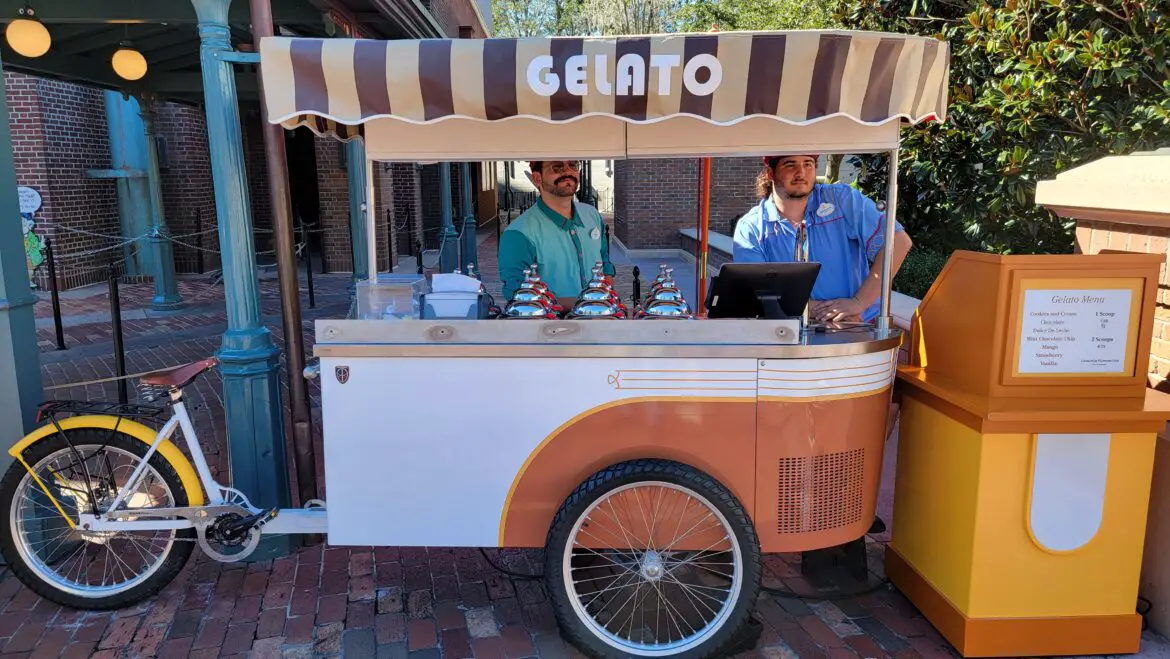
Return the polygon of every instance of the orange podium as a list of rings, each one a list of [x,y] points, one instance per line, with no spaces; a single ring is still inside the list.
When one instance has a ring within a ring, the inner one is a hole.
[[[897,463],[892,539],[886,551],[886,574],[964,657],[1134,653],[1140,648],[1141,619],[1136,610],[1156,436],[1170,418],[1170,397],[1146,387],[1161,256],[1140,254],[1005,256],[956,251],[918,308],[909,337],[910,362],[898,369],[897,389],[902,405]]]

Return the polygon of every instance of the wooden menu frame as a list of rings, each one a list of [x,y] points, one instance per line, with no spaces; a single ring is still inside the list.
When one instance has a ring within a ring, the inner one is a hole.
[[[1080,276],[1075,271],[1069,276],[1061,272],[1034,273],[1017,271],[1012,273],[1011,290],[1012,305],[1008,313],[1007,333],[1008,343],[1011,347],[1002,374],[1002,383],[1006,386],[1018,384],[1036,384],[1038,380],[1058,379],[1057,384],[1102,384],[1101,380],[1132,380],[1135,375],[1137,347],[1144,308],[1146,278],[1139,272],[1132,277],[1118,276],[1114,277]],[[1123,367],[1121,371],[1024,373],[1019,371],[1021,351],[1024,341],[1023,330],[1025,307],[1025,294],[1036,290],[1128,290],[1131,294],[1126,326]]]

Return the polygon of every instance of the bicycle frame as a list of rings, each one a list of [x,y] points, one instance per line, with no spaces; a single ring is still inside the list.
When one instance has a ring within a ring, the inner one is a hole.
[[[201,523],[211,523],[216,515],[234,511],[249,514],[260,512],[241,492],[217,482],[211,474],[193,423],[182,399],[181,391],[175,389],[170,392],[173,414],[159,431],[142,460],[137,466],[104,515],[80,514],[78,526],[89,531],[104,532],[190,529]],[[181,429],[208,503],[202,506],[180,508],[118,509],[137,489],[149,461],[161,443],[171,438],[177,429]],[[327,529],[326,509],[322,506],[303,509],[279,509],[276,517],[260,528],[263,534],[325,533]]]

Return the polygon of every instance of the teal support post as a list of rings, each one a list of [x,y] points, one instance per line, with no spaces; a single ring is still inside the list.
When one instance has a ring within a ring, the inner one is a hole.
[[[366,210],[371,204],[367,197],[366,176],[366,153],[363,142],[358,138],[346,143],[347,182],[349,193],[349,205],[350,233],[352,253],[353,273],[349,292],[354,293],[356,282],[367,279],[370,273],[368,258],[368,236],[366,224]]]
[[[472,198],[473,197],[470,165],[466,162],[461,162],[461,189],[462,193],[461,208],[463,215],[462,255],[461,266],[466,268],[471,264],[475,264],[478,270],[476,220]]]
[[[113,178],[117,187],[117,193],[121,235],[128,238],[147,235],[150,221],[150,195],[147,168],[149,163],[146,153],[145,136],[136,99],[124,97],[119,91],[105,91],[104,97],[111,162],[111,170],[94,170],[87,173],[90,178]],[[157,271],[153,252],[146,248],[145,240],[123,246],[124,270],[127,275],[136,276]]]
[[[145,237],[125,247],[125,270],[129,275],[151,274],[156,290],[151,304],[155,310],[177,309],[183,305],[178,291],[174,265],[173,250],[163,211],[160,176],[153,123],[153,99],[145,95],[142,101],[107,90],[105,100],[112,170],[92,170],[88,176],[95,178],[114,178],[117,183],[122,235],[128,238]]]
[[[147,158],[147,174],[150,199],[150,225],[148,231],[148,236],[154,263],[153,275],[155,291],[151,306],[157,310],[177,309],[182,306],[182,300],[178,292],[174,263],[174,253],[169,230],[166,224],[162,199],[160,174],[154,125],[154,118],[157,100],[149,95],[145,95],[138,106],[144,134]]]
[[[458,268],[459,255],[458,236],[453,224],[452,199],[450,164],[446,162],[438,163],[439,171],[439,189],[441,216],[441,234],[439,268],[442,273],[450,273]]]
[[[230,0],[192,0],[198,19],[202,75],[225,293],[228,326],[217,354],[223,379],[223,392],[232,483],[258,507],[290,506],[290,496],[280,387],[278,382],[279,354],[266,327],[262,325],[256,261],[235,78],[232,64],[216,56],[230,49],[230,30],[227,22]],[[253,556],[258,561],[289,550],[291,535],[267,537]]]
[[[0,424],[0,473],[4,472],[12,461],[6,450],[34,428],[36,408],[42,398],[43,392],[33,307],[37,299],[30,288],[22,230],[19,222],[0,222],[0,410],[4,410],[6,423]],[[0,64],[0,216],[14,218],[19,216],[19,205],[8,110],[3,71]]]

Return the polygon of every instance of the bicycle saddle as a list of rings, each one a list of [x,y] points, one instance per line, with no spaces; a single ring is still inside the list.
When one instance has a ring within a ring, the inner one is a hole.
[[[218,364],[218,360],[213,357],[185,365],[145,375],[140,378],[141,384],[165,387],[182,387],[194,380],[197,376],[214,367]]]

